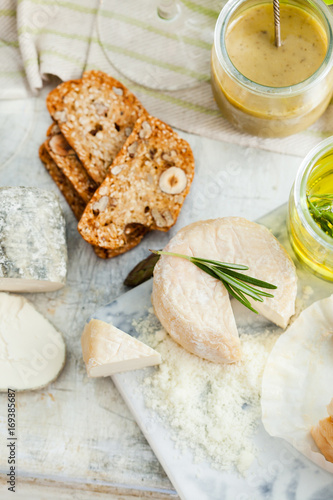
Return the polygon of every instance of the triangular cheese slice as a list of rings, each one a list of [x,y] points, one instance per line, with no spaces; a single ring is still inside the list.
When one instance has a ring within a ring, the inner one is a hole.
[[[222,283],[208,275],[190,262],[178,257],[162,256],[155,267],[152,300],[155,312],[164,327],[173,339],[193,354],[217,363],[231,363],[241,358],[240,342],[228,292]],[[246,273],[256,278],[275,284],[278,288],[273,290],[274,298],[265,298],[263,302],[255,302],[254,306],[259,313],[278,325],[284,328],[295,311],[295,302],[297,290],[297,279],[295,266],[286,251],[266,227],[238,217],[229,217],[197,222],[183,228],[171,239],[165,250],[171,252],[226,262],[248,265],[249,269]]]
[[[86,325],[82,334],[81,341],[83,357],[89,377],[96,377],[109,376],[115,373],[138,369],[159,364],[161,363],[161,357],[159,353],[135,338],[120,330],[112,325],[99,320],[93,319]]]

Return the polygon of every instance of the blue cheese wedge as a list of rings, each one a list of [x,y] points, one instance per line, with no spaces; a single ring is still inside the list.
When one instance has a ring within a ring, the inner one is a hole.
[[[81,339],[83,357],[89,377],[105,377],[120,372],[138,369],[150,366],[161,364],[161,357],[159,353],[135,338],[120,330],[112,325],[99,320],[93,319],[85,327]]]
[[[8,388],[19,391],[37,389],[44,387],[57,378],[65,362],[65,343],[62,336],[24,297],[0,292],[0,392],[7,391]]]
[[[2,187],[0,191],[0,290],[5,291],[28,292],[44,292],[57,290],[63,287],[66,281],[67,263],[66,230],[65,221],[57,197],[54,193],[37,188],[25,187]]]

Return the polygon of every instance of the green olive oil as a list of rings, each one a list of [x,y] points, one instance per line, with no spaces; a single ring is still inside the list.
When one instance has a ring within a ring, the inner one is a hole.
[[[291,194],[289,208],[288,230],[292,247],[297,257],[310,271],[324,279],[329,281],[333,281],[333,150],[330,150],[327,154],[323,155],[313,166],[309,175],[305,188],[306,197],[304,210],[307,210],[310,216],[320,228],[315,234],[307,229],[303,223],[296,207],[293,194]],[[326,212],[323,219],[321,211],[324,206]],[[328,221],[332,216],[332,224]]]
[[[313,170],[313,174],[310,176],[307,187],[307,194],[308,208],[312,217],[320,228],[329,236],[333,238],[333,152],[330,153],[321,158],[315,165]]]

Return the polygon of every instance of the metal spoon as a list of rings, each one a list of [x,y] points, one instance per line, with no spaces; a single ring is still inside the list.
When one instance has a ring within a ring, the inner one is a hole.
[[[280,20],[280,5],[279,0],[273,0],[274,19],[275,31],[275,46],[280,48],[281,44],[281,39]]]

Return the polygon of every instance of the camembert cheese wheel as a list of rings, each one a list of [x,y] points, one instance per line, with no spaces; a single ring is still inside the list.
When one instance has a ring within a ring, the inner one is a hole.
[[[228,292],[222,283],[205,273],[190,262],[178,257],[161,256],[154,270],[154,277],[152,301],[156,315],[173,339],[193,354],[217,363],[232,363],[241,358],[240,342]],[[247,265],[249,269],[246,274],[276,285],[277,289],[273,291],[275,298],[264,298],[263,302],[255,302],[255,307],[259,313],[283,328],[287,326],[290,317],[294,314],[297,289],[297,278],[294,264],[283,247],[267,228],[242,218],[228,217],[211,220],[196,222],[180,230],[164,249],[166,251],[227,262]]]

